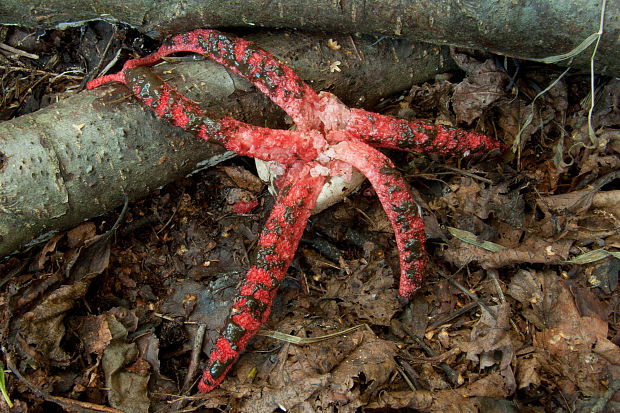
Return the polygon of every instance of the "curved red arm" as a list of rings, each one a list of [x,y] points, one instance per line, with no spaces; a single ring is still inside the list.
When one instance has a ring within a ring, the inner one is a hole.
[[[219,385],[250,339],[268,319],[272,302],[280,283],[283,279],[296,251],[309,217],[324,183],[324,176],[312,177],[312,163],[299,169],[292,167],[288,174],[287,182],[283,187],[262,232],[258,245],[256,263],[250,268],[232,307],[230,315],[212,352],[199,385],[199,391],[207,392]]]
[[[409,150],[422,153],[433,153],[466,156],[473,154],[488,152],[495,149],[505,150],[505,146],[498,141],[485,135],[460,129],[425,122],[420,120],[408,121],[359,109],[351,109],[351,116],[345,130],[350,133],[358,139],[362,140],[375,147]]]
[[[251,42],[210,29],[199,29],[186,33],[177,35],[163,45],[152,55],[142,58],[126,61],[122,71],[141,66],[150,66],[158,62],[164,57],[181,52],[188,52],[200,54],[228,68],[253,84],[286,112],[293,119],[299,130],[317,129],[318,121],[316,114],[318,96],[294,71],[267,52],[256,47]],[[103,76],[88,83],[88,89],[93,88],[110,81],[119,80],[118,75]]]
[[[267,161],[277,161],[285,165],[290,165],[296,162],[314,160],[326,144],[325,137],[317,130],[299,131],[277,130],[250,125],[230,117],[225,117],[219,120],[211,119],[193,102],[175,90],[147,67],[136,66],[127,68],[113,76],[113,80],[125,84],[137,97],[154,110],[158,116],[206,141],[217,143],[238,154],[249,156]]]
[[[393,227],[400,257],[401,276],[400,280],[399,293],[403,298],[411,298],[416,290],[421,286],[423,281],[426,256],[424,245],[425,241],[424,224],[419,214],[419,208],[412,197],[406,181],[395,168],[393,163],[382,153],[360,141],[352,140],[353,141],[342,142],[333,147],[336,159],[343,161],[352,165],[363,173],[371,183]]]

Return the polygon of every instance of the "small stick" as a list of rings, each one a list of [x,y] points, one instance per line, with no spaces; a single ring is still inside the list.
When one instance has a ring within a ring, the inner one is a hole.
[[[482,308],[494,317],[494,313],[489,309],[487,305],[474,294],[467,289],[451,277],[446,274],[442,271],[438,269],[438,272],[442,277],[446,279],[461,291],[473,300]]]
[[[431,357],[438,357],[438,354],[419,337],[412,331],[397,320],[395,318],[394,321],[398,327],[402,328],[424,351],[427,354]],[[455,371],[447,364],[444,362],[440,362],[439,366],[444,372],[448,377],[451,383],[456,386],[460,385],[459,374]]]

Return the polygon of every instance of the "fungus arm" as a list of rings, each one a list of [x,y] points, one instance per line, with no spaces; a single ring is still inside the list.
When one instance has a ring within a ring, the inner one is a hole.
[[[259,240],[256,263],[250,268],[237,296],[236,295],[230,315],[215,344],[198,387],[201,392],[208,392],[220,384],[251,338],[268,319],[272,302],[280,283],[284,279],[287,270],[293,258],[309,217],[324,183],[324,176],[313,177],[311,173],[312,165],[296,165],[288,171],[286,183],[283,187]]]
[[[424,224],[419,214],[419,209],[412,197],[406,182],[388,158],[380,152],[361,141],[353,140],[342,142],[334,146],[335,158],[350,164],[361,171],[368,179],[374,188],[385,211],[393,227],[400,257],[401,275],[400,279],[399,294],[405,298],[411,298],[423,282],[426,257],[424,246],[425,239]]]

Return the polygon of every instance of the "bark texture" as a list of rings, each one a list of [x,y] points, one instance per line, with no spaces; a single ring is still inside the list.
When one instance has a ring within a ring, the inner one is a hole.
[[[4,0],[0,5],[0,22],[40,28],[50,28],[100,18],[127,23],[155,37],[160,38],[202,27],[220,28],[247,27],[291,28],[312,31],[356,33],[395,36],[432,43],[457,45],[496,52],[521,58],[538,58],[567,53],[598,29],[602,0],[526,0],[522,1],[428,0],[424,1],[410,0],[279,0],[273,1],[235,0],[224,3],[209,0],[165,1],[121,0],[98,3],[81,0],[51,0],[36,4],[15,0]],[[620,33],[619,13],[620,2],[608,1],[604,32],[597,59],[599,73],[617,74],[620,67],[620,49],[616,46]],[[575,67],[586,68],[591,53],[585,52],[575,59]]]
[[[122,203],[126,194],[131,200],[143,197],[153,190],[193,171],[202,166],[212,165],[222,160],[224,151],[158,119],[123,87],[107,87],[89,91],[84,91],[45,109],[0,124],[0,257],[9,254],[35,239],[55,231],[63,230],[113,209]],[[287,62],[317,90],[330,90],[350,105],[375,104],[380,98],[408,88],[413,84],[432,78],[435,74],[454,68],[445,49],[433,48],[401,40],[387,40],[375,45],[368,39],[356,39],[354,48],[348,36],[334,37],[342,46],[337,50],[330,49],[324,37],[293,33],[284,36],[267,33],[249,38]],[[231,74],[222,66],[209,61],[188,61],[158,66],[158,71],[190,99],[204,103],[204,109],[212,113],[215,118],[228,115],[249,123],[276,128],[286,128],[284,112],[241,78]],[[339,71],[330,71],[330,63],[340,60]]]
[[[221,160],[224,152],[220,147],[196,141],[193,136],[175,131],[151,115],[145,107],[131,99],[126,98],[128,92],[118,89],[111,94],[109,89],[80,93],[61,102],[37,112],[0,124],[0,256],[9,254],[37,237],[45,237],[46,233],[69,228],[86,219],[105,213],[122,203],[126,194],[131,200],[144,196],[156,188],[192,171],[203,161],[213,165]],[[104,94],[116,99],[116,103],[102,104]]]

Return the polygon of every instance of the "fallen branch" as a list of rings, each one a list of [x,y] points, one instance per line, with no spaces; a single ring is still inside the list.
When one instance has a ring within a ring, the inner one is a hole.
[[[600,1],[591,0],[555,0],[519,2],[474,1],[430,0],[423,1],[405,0],[358,0],[344,1],[320,0],[230,1],[224,7],[220,1],[185,1],[181,10],[171,2],[147,2],[135,0],[121,0],[98,3],[82,0],[36,3],[17,0],[4,0],[0,9],[0,23],[20,25],[35,28],[50,28],[62,25],[80,25],[83,21],[100,18],[126,23],[161,40],[169,35],[203,27],[254,27],[287,28],[311,31],[371,34],[381,36],[396,36],[444,45],[448,44],[493,51],[522,59],[547,57],[568,53],[598,30],[601,7]],[[608,2],[605,34],[601,39],[597,61],[600,73],[615,75],[620,70],[620,50],[617,46],[619,2]],[[588,69],[590,53],[583,53],[574,60],[574,67]]]

